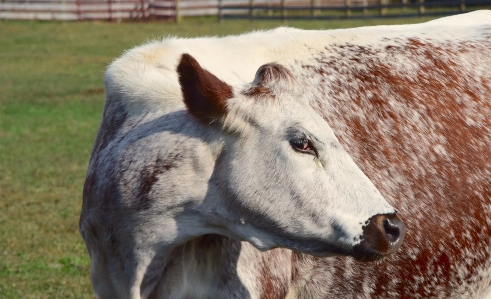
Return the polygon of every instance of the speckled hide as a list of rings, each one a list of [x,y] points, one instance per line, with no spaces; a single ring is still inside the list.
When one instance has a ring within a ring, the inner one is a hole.
[[[91,258],[91,279],[98,298],[343,298],[491,298],[491,11],[478,11],[415,25],[384,26],[322,31],[309,31],[287,28],[220,38],[166,39],[134,48],[112,63],[106,74],[106,101],[86,180],[80,228]],[[408,229],[400,250],[375,262],[360,262],[352,248],[371,237],[366,231],[377,215],[394,215],[393,206]],[[299,125],[318,137],[298,151],[288,151],[297,141],[283,142],[282,136],[301,133],[277,133]],[[188,97],[210,93],[215,105],[202,113]],[[214,86],[188,94],[193,87],[186,76],[196,70],[200,86]],[[188,52],[204,70],[185,60]],[[311,145],[316,148],[314,157],[305,158]],[[261,66],[273,62],[273,71]]]

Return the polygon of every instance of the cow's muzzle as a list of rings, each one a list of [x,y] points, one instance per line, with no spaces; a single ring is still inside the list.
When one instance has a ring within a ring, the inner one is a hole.
[[[362,241],[353,248],[353,257],[360,261],[375,261],[380,260],[398,250],[402,243],[404,238],[406,229],[404,224],[396,214],[383,214],[371,217],[368,222],[363,228]]]

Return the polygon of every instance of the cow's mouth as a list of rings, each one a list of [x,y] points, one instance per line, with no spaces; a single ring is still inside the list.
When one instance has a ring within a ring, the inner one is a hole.
[[[361,246],[356,245],[354,248],[352,255],[357,261],[366,262],[371,262],[380,261],[387,257],[388,256],[392,254],[390,253],[384,253],[364,248]]]

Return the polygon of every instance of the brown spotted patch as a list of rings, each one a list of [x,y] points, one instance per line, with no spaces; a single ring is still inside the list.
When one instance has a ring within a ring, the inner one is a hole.
[[[288,293],[290,283],[289,278],[282,275],[284,271],[278,270],[285,267],[285,264],[278,264],[278,260],[277,256],[274,251],[279,251],[281,250],[281,249],[272,250],[269,254],[262,254],[261,268],[259,270],[259,281],[262,287],[262,291],[260,299],[268,299],[285,298]],[[278,256],[280,253],[278,252]]]
[[[491,102],[489,98],[491,91],[491,42],[436,42],[426,39],[411,38],[406,41],[399,40],[384,47],[372,47],[347,44],[333,47],[318,55],[315,64],[304,64],[301,76],[308,79],[302,83],[315,89],[316,100],[312,104],[330,125],[346,149],[391,204],[396,207],[407,226],[406,240],[399,252],[377,265],[353,263],[350,259],[338,258],[326,260],[328,266],[337,269],[335,275],[338,285],[331,288],[322,298],[476,298],[482,284],[490,285],[491,208]],[[328,286],[332,283],[319,276]]]
[[[143,168],[140,178],[140,185],[138,189],[139,191],[137,196],[138,200],[138,203],[135,207],[139,210],[145,210],[151,208],[152,201],[149,197],[149,193],[150,193],[154,185],[158,180],[159,176],[169,171],[173,168],[177,167],[179,163],[182,159],[182,153],[174,153],[163,159],[157,159],[156,162],[148,167]]]

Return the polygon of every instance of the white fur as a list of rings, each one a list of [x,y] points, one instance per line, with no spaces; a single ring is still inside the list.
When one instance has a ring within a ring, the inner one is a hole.
[[[186,52],[196,58],[204,68],[232,86],[249,83],[260,66],[267,63],[275,62],[288,66],[297,61],[309,59],[309,53],[322,50],[328,45],[354,42],[358,45],[367,45],[381,47],[392,44],[395,38],[402,39],[417,37],[424,31],[424,38],[430,38],[437,41],[467,39],[474,35],[479,38],[479,29],[489,25],[491,11],[477,11],[475,12],[447,17],[421,24],[382,26],[319,31],[283,27],[267,31],[259,31],[237,36],[197,38],[184,39],[170,38],[149,43],[132,49],[111,64],[106,74],[106,92],[110,97],[114,92],[130,113],[137,114],[147,111],[172,111],[182,106],[179,84],[177,80],[176,67],[181,55]]]

